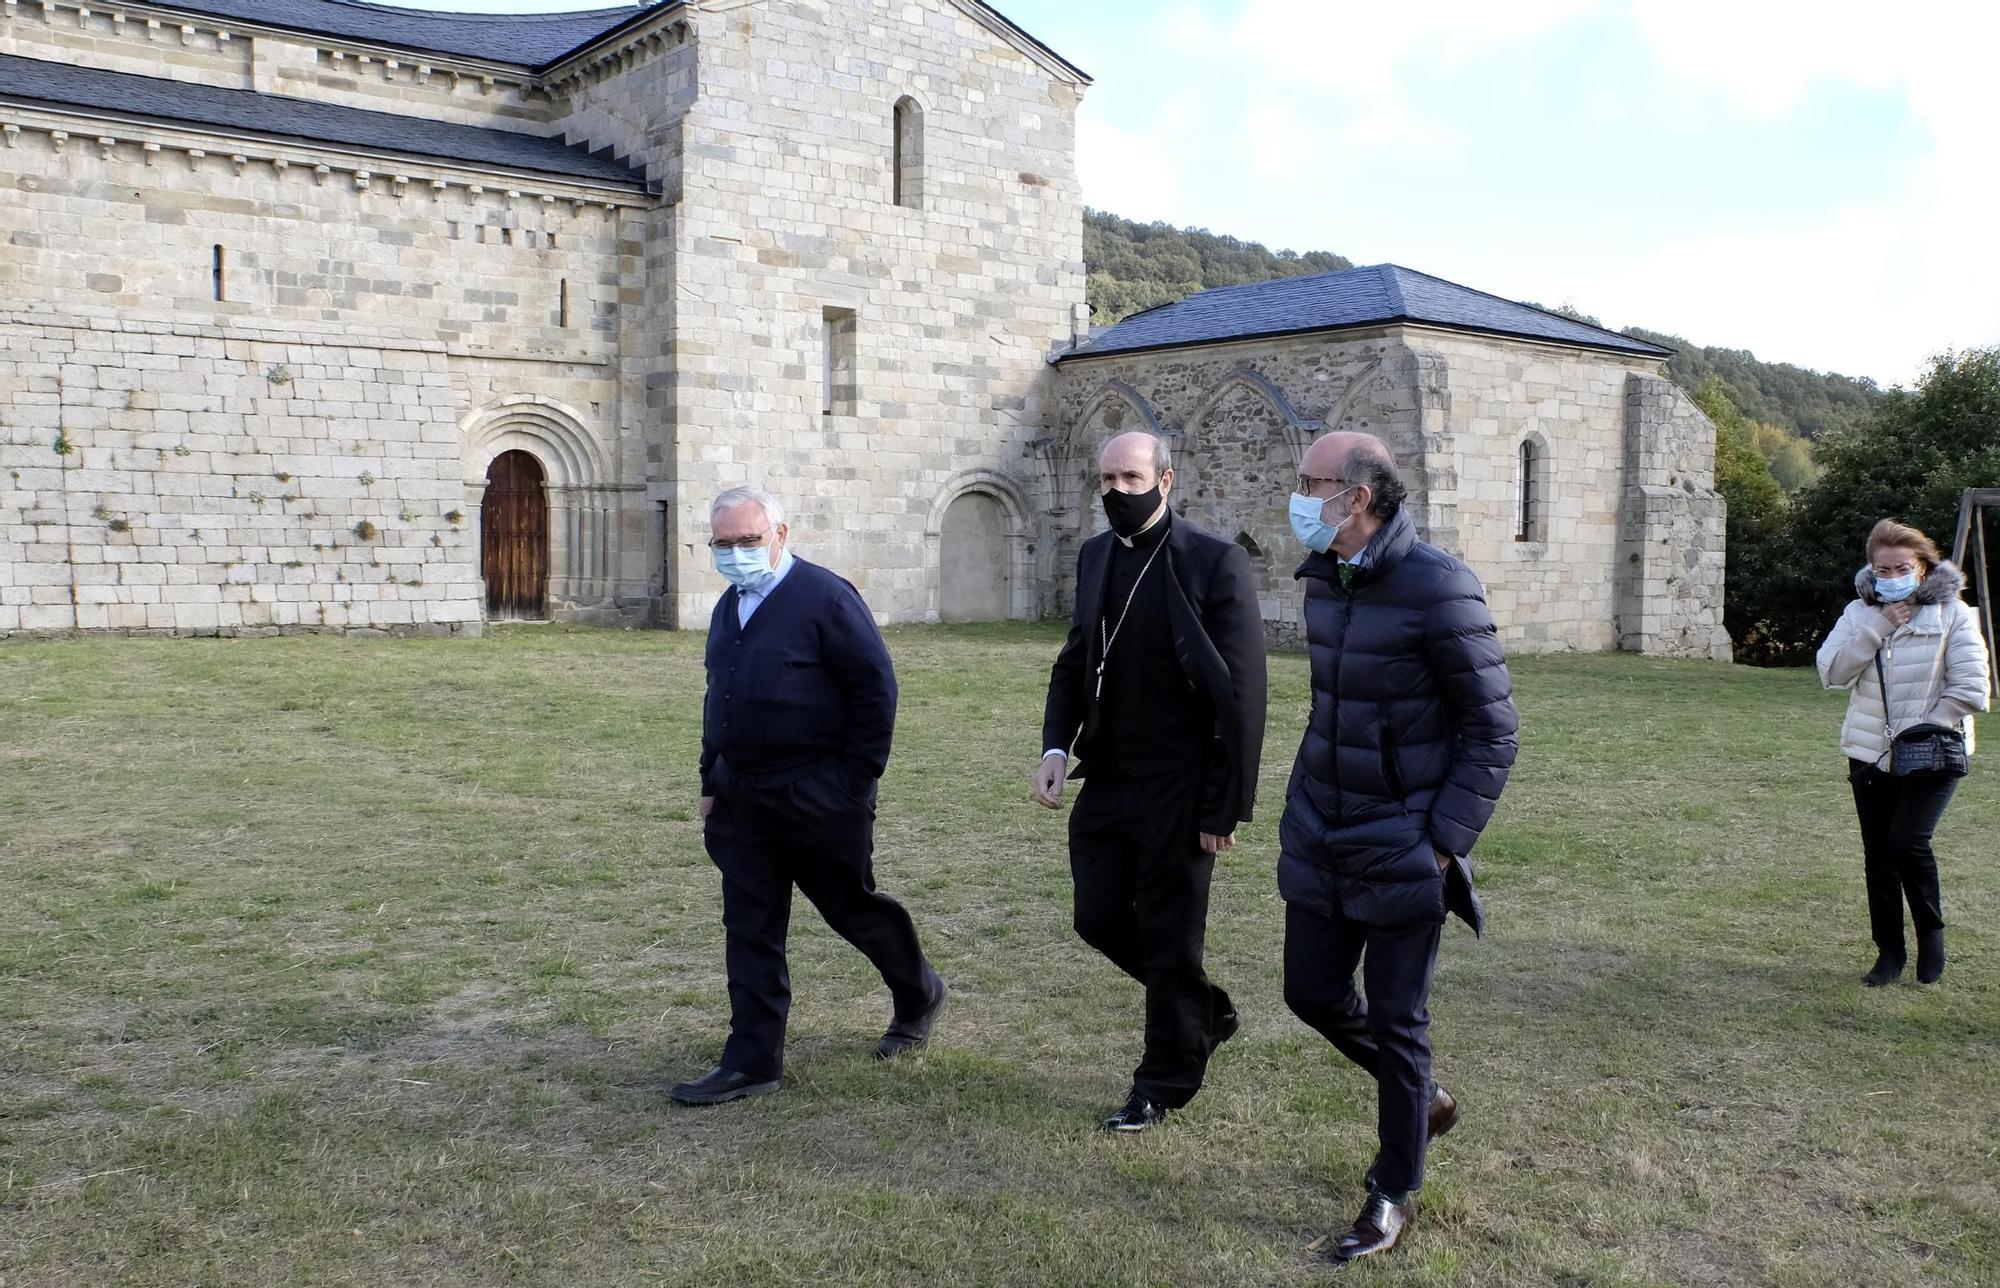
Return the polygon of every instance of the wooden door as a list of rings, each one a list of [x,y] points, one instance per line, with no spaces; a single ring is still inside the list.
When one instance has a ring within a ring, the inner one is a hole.
[[[540,619],[546,616],[546,590],[549,561],[548,513],[544,472],[538,461],[526,451],[510,450],[498,455],[489,468],[481,518],[483,576],[486,582],[488,616],[497,619]]]

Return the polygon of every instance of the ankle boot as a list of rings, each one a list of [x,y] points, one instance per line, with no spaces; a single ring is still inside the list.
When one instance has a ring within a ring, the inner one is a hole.
[[[1867,987],[1879,987],[1887,985],[1899,977],[1905,967],[1905,958],[1900,954],[1893,955],[1886,951],[1880,951],[1875,964],[1862,981]]]
[[[1918,936],[1917,981],[1923,984],[1936,983],[1941,979],[1946,961],[1943,930],[1940,928]]]

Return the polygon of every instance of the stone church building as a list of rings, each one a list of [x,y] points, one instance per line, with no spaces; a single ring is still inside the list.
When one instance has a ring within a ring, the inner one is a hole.
[[[1712,489],[1713,430],[1661,376],[1664,351],[1391,266],[1208,293],[1090,336],[1084,295],[1075,117],[1089,77],[981,0],[674,0],[560,15],[458,15],[323,0],[0,0],[0,631],[478,631],[488,621],[536,617],[700,629],[722,587],[704,549],[708,498],[749,478],[788,498],[800,550],[852,578],[885,623],[1041,616],[1064,608],[1076,544],[1097,522],[1087,483],[1095,441],[1119,427],[1157,427],[1178,445],[1184,512],[1241,542],[1260,564],[1273,634],[1295,632],[1299,606],[1282,514],[1299,451],[1322,427],[1370,427],[1399,451],[1425,531],[1478,566],[1515,645],[1727,656],[1720,630],[1721,506]]]

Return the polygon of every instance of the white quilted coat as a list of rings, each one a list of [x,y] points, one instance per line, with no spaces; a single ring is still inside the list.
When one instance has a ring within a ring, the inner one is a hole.
[[[1941,699],[1953,700],[1966,710],[1985,711],[1989,707],[1987,651],[1974,610],[1959,598],[1964,576],[1951,563],[1943,561],[1925,577],[1913,599],[1918,608],[1907,625],[1891,631],[1873,589],[1871,570],[1864,568],[1855,580],[1858,598],[1850,603],[1817,654],[1818,671],[1826,688],[1852,690],[1841,734],[1841,749],[1848,757],[1886,767],[1891,738],[1885,723],[1898,733],[1927,719]],[[1882,687],[1873,661],[1879,649],[1889,690],[1886,723]],[[1961,723],[1971,749],[1973,723],[1969,715]]]

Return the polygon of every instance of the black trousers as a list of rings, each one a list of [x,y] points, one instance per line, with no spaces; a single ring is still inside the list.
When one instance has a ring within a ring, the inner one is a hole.
[[[784,1038],[791,996],[786,949],[793,886],[805,895],[837,934],[865,954],[890,988],[897,1018],[914,1017],[927,1007],[935,977],[924,957],[910,916],[896,900],[876,890],[872,866],[875,785],[856,792],[840,769],[828,769],[788,783],[759,790],[738,787],[718,796],[705,827],[706,850],[722,874],[727,977],[731,1006],[731,1032],[719,1063],[762,1080],[777,1078],[782,1071]]]
[[[1375,1163],[1376,1187],[1389,1192],[1415,1192],[1422,1185],[1428,1136],[1428,1108],[1432,1092],[1428,1001],[1442,930],[1440,922],[1385,929],[1349,920],[1337,912],[1330,917],[1288,902],[1284,954],[1284,991],[1288,1007],[1378,1082],[1378,1152]],[[1357,995],[1353,980],[1357,965],[1361,968],[1364,995]]]
[[[1144,1052],[1134,1075],[1134,1089],[1170,1109],[1185,1106],[1199,1090],[1215,1043],[1215,1029],[1234,1009],[1227,994],[1208,980],[1203,965],[1207,909],[1214,859],[1201,848],[1197,820],[1203,774],[1197,767],[1139,776],[1100,772],[1087,778],[1069,820],[1075,930],[1081,938],[1145,988]]]
[[[1918,936],[1943,928],[1939,876],[1932,844],[1933,834],[1960,780],[1947,777],[1897,777],[1860,760],[1850,760],[1849,774],[1863,843],[1865,880],[1872,938],[1880,951],[1900,960],[1905,957],[1903,907],[1906,900]]]

